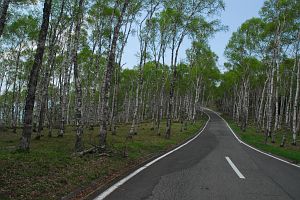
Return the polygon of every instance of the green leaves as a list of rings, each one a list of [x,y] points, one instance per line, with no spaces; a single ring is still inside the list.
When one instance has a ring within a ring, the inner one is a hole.
[[[8,33],[6,33],[10,36],[14,36],[13,35],[20,39],[21,38],[25,39],[34,40],[37,38],[38,32],[38,20],[32,16],[30,15],[26,16],[23,16],[14,21],[9,25],[7,27]]]
[[[38,2],[38,0],[12,0],[12,3],[16,4],[20,4],[18,5],[23,4],[28,4],[32,3],[33,4],[37,4]]]

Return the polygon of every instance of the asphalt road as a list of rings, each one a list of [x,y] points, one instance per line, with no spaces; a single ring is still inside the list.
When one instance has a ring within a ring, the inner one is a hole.
[[[201,135],[187,145],[160,160],[142,171],[130,179],[111,193],[104,199],[111,200],[203,200],[209,199],[224,200],[248,200],[252,199],[259,200],[279,200],[300,199],[300,169],[267,156],[253,150],[239,143],[235,138],[226,124],[219,116],[212,112],[207,110],[206,113],[210,116],[210,120]]]

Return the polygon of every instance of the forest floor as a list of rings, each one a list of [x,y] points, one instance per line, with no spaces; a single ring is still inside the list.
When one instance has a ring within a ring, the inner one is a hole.
[[[237,124],[232,120],[228,117],[225,117],[226,120],[235,133],[239,135],[240,139],[247,143],[248,144],[259,149],[263,151],[280,157],[293,163],[298,164],[300,163],[300,141],[298,140],[297,146],[292,145],[292,135],[291,131],[282,129],[283,130],[278,130],[275,134],[275,143],[271,143],[271,138],[268,138],[268,140],[267,144],[264,143],[265,137],[264,133],[262,132],[257,132],[254,124],[250,122],[245,132],[243,132]],[[286,142],[284,147],[280,147],[281,139],[282,141],[282,136],[285,132],[286,134]]]
[[[74,198],[80,198],[80,195],[85,196],[94,189],[105,185],[109,183],[115,178],[120,176],[146,160],[167,150],[173,148],[178,144],[195,135],[203,126],[207,120],[206,114],[203,117],[194,124],[189,124],[187,130],[180,132],[181,127],[181,123],[173,123],[172,130],[172,134],[170,139],[165,139],[163,133],[162,136],[157,136],[156,132],[151,130],[151,123],[144,123],[140,125],[139,132],[129,143],[128,148],[129,154],[127,158],[123,158],[124,141],[131,125],[119,125],[117,129],[117,135],[114,136],[109,133],[108,138],[109,152],[109,156],[101,156],[98,154],[90,154],[80,157],[73,154],[74,150],[75,134],[74,127],[68,127],[64,138],[51,137],[47,137],[47,130],[44,130],[44,136],[38,141],[33,139],[31,145],[31,149],[29,153],[23,153],[16,151],[19,141],[21,130],[16,134],[10,132],[0,133],[0,199],[58,199],[69,194],[75,190],[79,191],[84,188],[83,192]],[[98,126],[94,130],[90,131],[86,130],[84,136],[85,148],[92,147],[91,143],[97,144]],[[165,123],[161,126],[161,132],[164,133]]]

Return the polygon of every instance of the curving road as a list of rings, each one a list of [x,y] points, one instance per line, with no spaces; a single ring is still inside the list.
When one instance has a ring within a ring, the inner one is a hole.
[[[249,148],[237,141],[224,121],[216,114],[208,110],[204,111],[210,116],[210,120],[204,130],[197,138],[188,144],[151,165],[134,176],[111,192],[105,199],[110,200],[204,200],[208,199],[227,200],[248,200],[252,199],[259,200],[281,200],[300,199],[300,169],[260,153]],[[99,200],[103,198],[103,194],[95,198]]]

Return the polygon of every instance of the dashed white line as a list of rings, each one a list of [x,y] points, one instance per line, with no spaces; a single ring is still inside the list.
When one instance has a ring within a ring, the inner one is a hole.
[[[245,179],[245,177],[243,175],[238,169],[233,162],[232,162],[230,158],[226,156],[227,157],[225,157],[230,166],[231,166],[240,179]]]
[[[252,149],[253,150],[265,155],[273,158],[280,161],[293,166],[299,168],[300,168],[300,166],[298,165],[285,160],[277,157],[268,153],[262,151],[257,149],[252,146],[248,144],[247,144],[239,139],[236,134],[232,129],[225,119],[219,114],[216,112],[210,109],[206,108],[208,110],[216,114],[225,122],[227,126],[230,130],[231,132],[238,141],[240,143]]]

